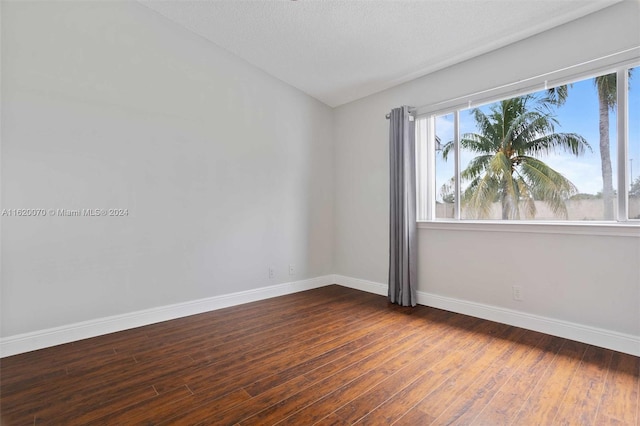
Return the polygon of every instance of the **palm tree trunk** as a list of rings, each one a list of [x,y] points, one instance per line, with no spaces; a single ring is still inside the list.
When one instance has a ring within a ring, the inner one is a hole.
[[[503,187],[501,199],[502,213],[502,219],[504,220],[513,219],[513,203],[514,201],[510,195],[507,187],[507,183],[503,181]]]
[[[502,220],[508,220],[509,218],[509,209],[505,202],[503,200],[502,207]]]
[[[612,171],[610,152],[609,129],[609,108],[604,90],[598,90],[599,106],[599,124],[600,146],[601,167],[603,182],[603,191],[602,193],[604,206],[603,219],[608,220],[613,220],[613,194]]]

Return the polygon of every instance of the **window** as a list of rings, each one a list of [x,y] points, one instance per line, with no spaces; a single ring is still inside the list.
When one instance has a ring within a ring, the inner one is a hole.
[[[437,158],[435,171],[436,199],[436,203],[435,218],[454,218],[455,181],[453,177],[455,173],[454,161],[445,161],[443,158],[443,149],[445,141],[452,141],[454,136],[454,114],[435,116],[435,139],[434,148]]]
[[[422,220],[557,221],[632,221],[640,219],[640,67],[624,67],[596,76],[534,91],[518,93],[514,96],[482,104],[453,109],[439,113],[418,116],[416,139],[419,152],[426,153],[418,156],[418,177],[419,205],[418,217]]]
[[[628,194],[628,205],[629,219],[636,220],[640,220],[640,66],[631,69],[631,78],[629,79],[628,102],[628,144],[629,150],[628,155],[630,188]]]

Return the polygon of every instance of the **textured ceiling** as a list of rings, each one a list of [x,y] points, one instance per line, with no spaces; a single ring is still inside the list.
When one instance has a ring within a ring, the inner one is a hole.
[[[257,67],[331,106],[337,106],[357,99],[517,41],[611,5],[621,0],[294,0],[139,0],[143,4],[240,57]]]

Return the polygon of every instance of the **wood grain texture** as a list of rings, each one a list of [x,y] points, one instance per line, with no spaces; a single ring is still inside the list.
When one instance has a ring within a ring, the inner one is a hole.
[[[0,425],[7,425],[323,425],[419,425],[436,424],[497,425],[639,425],[640,358],[531,331],[427,307],[403,308],[387,303],[386,298],[334,285],[143,327],[0,359]]]

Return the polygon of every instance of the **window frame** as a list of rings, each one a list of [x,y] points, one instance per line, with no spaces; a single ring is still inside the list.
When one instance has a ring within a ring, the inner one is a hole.
[[[427,182],[418,180],[417,191],[417,219],[419,228],[516,232],[557,233],[640,237],[640,220],[629,219],[628,194],[630,183],[628,161],[629,144],[628,129],[628,71],[633,68],[640,67],[640,48],[635,48],[603,58],[509,84],[416,109],[415,115],[417,124],[426,120],[428,133],[426,138],[421,139],[416,125],[416,157],[417,179],[427,178]],[[617,217],[610,221],[542,220],[500,220],[490,219],[482,220],[462,219],[460,213],[460,202],[459,111],[465,109],[543,90],[611,73],[617,73],[617,137],[615,141],[618,165],[614,178],[617,182],[618,189],[617,206]],[[454,217],[450,219],[436,218],[435,211],[436,200],[435,163],[435,116],[454,114],[454,155],[455,185]]]

